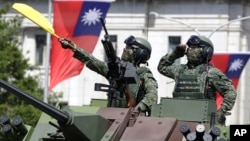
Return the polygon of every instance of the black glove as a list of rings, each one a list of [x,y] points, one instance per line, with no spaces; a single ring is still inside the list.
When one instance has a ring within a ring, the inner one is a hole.
[[[217,111],[216,115],[217,123],[223,125],[225,124],[226,118],[224,112],[221,111],[223,110],[218,110],[220,111]]]
[[[75,43],[72,41],[68,39],[64,38],[59,38],[58,40],[61,44],[61,46],[65,49],[69,49],[67,48],[71,49],[75,49],[76,47]]]
[[[176,46],[176,48],[173,53],[174,53],[175,57],[178,58],[183,57],[185,53],[187,47],[188,46],[184,44],[180,44]]]

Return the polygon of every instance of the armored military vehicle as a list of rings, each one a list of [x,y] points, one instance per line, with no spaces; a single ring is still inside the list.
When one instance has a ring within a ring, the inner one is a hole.
[[[11,119],[6,115],[2,115],[0,119],[1,124],[0,125],[1,129],[0,138],[1,141],[181,141],[185,140],[190,141],[207,141],[224,140],[228,138],[226,128],[217,127],[214,120],[215,104],[213,101],[201,100],[189,100],[166,98],[162,98],[160,104],[153,105],[151,116],[144,116],[130,108],[97,107],[93,105],[85,106],[70,106],[61,104],[60,106],[54,107],[43,102],[33,97],[3,80],[0,80],[0,87],[14,94],[40,110],[43,112],[36,126],[32,127],[23,123],[21,117],[16,117]]]

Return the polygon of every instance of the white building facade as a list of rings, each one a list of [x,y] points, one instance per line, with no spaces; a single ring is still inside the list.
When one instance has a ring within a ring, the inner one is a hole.
[[[109,34],[115,38],[114,42],[117,49],[117,55],[120,57],[124,47],[124,39],[130,35],[147,38],[152,46],[152,53],[149,62],[149,66],[158,82],[159,86],[158,90],[159,101],[161,97],[171,97],[174,85],[174,81],[163,76],[157,70],[158,63],[161,57],[174,49],[177,44],[186,42],[191,35],[203,35],[209,37],[212,41],[214,45],[215,53],[224,52],[249,52],[250,48],[250,20],[247,19],[250,14],[250,8],[249,4],[238,0],[159,0],[117,0],[112,3],[106,18],[106,24]],[[63,96],[62,101],[67,101],[69,105],[83,105],[90,104],[91,98],[106,99],[106,92],[94,92],[94,83],[107,83],[106,79],[85,67],[80,75],[73,77],[62,82],[55,87],[52,91],[59,92],[63,92]],[[31,64],[39,65],[42,68],[40,73],[43,79],[46,85],[45,77],[46,68],[46,50],[51,47],[46,45],[48,42],[46,38],[47,33],[38,27],[26,18],[22,24],[23,32],[21,38],[23,43],[21,47],[25,56],[30,59]],[[248,95],[250,92],[249,84],[250,72],[250,63],[248,63],[243,72],[240,79],[237,91],[238,95],[236,103],[232,112],[232,116],[227,117],[227,122],[231,124],[246,124],[250,122],[250,96]],[[9,2],[13,3],[18,2],[27,4],[49,17],[49,5],[53,6],[53,0],[10,0]],[[105,53],[100,40],[104,38],[104,31],[102,31],[97,44],[93,52],[94,56],[101,60],[105,60]],[[16,12],[12,11],[6,16],[14,16]],[[185,63],[187,59],[183,58],[179,63]],[[243,20],[235,20],[245,17],[247,17]]]

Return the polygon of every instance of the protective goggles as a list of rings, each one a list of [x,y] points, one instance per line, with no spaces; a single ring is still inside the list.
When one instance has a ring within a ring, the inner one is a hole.
[[[135,37],[131,35],[130,37],[129,35],[129,37],[125,39],[124,43],[133,47],[134,48],[146,48],[147,49],[144,45],[136,41]]]
[[[196,45],[202,47],[207,47],[205,46],[210,47],[212,47],[210,44],[202,40],[197,36],[193,35],[194,36],[191,36],[188,40],[186,44],[189,46],[194,45]]]

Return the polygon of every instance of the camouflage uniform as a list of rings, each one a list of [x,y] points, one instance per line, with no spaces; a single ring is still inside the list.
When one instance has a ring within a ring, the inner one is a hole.
[[[198,36],[192,35],[188,40],[186,44],[179,44],[173,52],[162,57],[158,65],[158,71],[162,74],[166,76],[175,80],[175,87],[173,93],[173,97],[176,98],[209,99],[216,100],[216,92],[217,90],[224,99],[220,107],[217,111],[216,115],[217,119],[217,123],[221,124],[225,124],[225,116],[228,111],[232,109],[237,95],[235,90],[230,79],[218,69],[214,67],[209,63],[212,58],[214,49],[211,40],[204,36]],[[174,64],[174,61],[182,56],[186,55],[188,60],[187,64],[179,64],[181,65]]]
[[[135,109],[143,112],[150,111],[152,105],[157,103],[158,97],[158,84],[149,68],[145,67],[140,67],[140,64],[145,64],[150,57],[151,51],[151,47],[150,43],[146,40],[142,38],[130,36],[123,42],[127,45],[124,49],[123,54],[120,61],[127,61],[131,63],[135,66],[136,70],[136,74],[140,81],[136,84],[129,84],[128,87],[130,91],[131,96],[135,99]],[[109,69],[107,63],[103,62],[104,61],[99,60],[81,48],[76,46],[73,42],[67,39],[63,38],[59,38],[59,41],[64,49],[71,49],[74,53],[73,57],[79,60],[84,63],[90,69],[103,76],[107,78],[108,77]],[[117,98],[119,102],[117,102],[118,107],[127,107],[126,99],[124,94],[119,94]]]
[[[149,68],[145,67],[141,67],[137,69],[136,72],[140,80],[140,84],[137,84],[137,86],[131,86],[130,91],[131,89],[131,94],[136,97],[136,104],[139,104],[137,103],[142,102],[150,108],[152,105],[157,103],[157,91],[158,85]],[[84,50],[78,47],[74,52],[74,56],[72,56],[76,58],[85,64],[88,68],[105,77],[106,77],[108,72],[108,68],[107,63],[104,62],[99,60]],[[120,107],[126,107],[126,103],[124,98],[122,99],[125,101],[121,102],[124,104],[120,104]]]
[[[208,82],[208,88],[212,90],[213,95],[204,96],[198,97],[194,95],[194,97],[189,97],[191,98],[195,98],[214,99],[215,101],[215,91],[218,91],[224,99],[221,108],[224,112],[231,110],[235,102],[236,96],[236,92],[232,84],[231,80],[228,79],[225,74],[224,74],[218,69],[210,65],[209,66],[208,74],[207,73],[206,70],[201,71],[203,68],[206,69],[207,64],[201,64],[192,69],[190,69],[186,64],[176,65],[178,64],[173,64],[175,60],[175,58],[173,54],[166,54],[166,55],[162,57],[159,63],[158,67],[158,71],[162,74],[177,81],[178,81],[178,79],[181,74],[190,75],[194,75],[198,77],[198,82],[202,82],[200,84],[205,86],[204,82],[205,82],[206,75],[208,75]],[[179,96],[174,96],[173,94],[173,97],[181,97]]]

